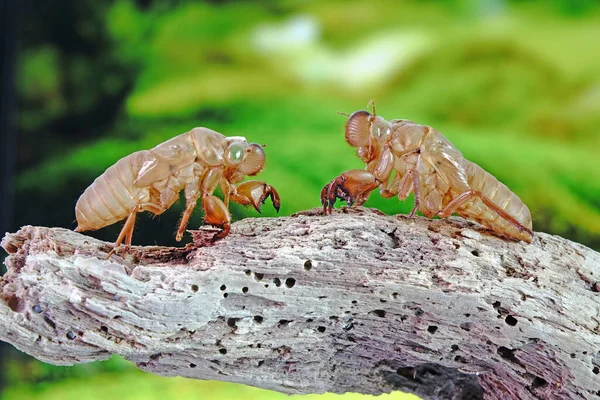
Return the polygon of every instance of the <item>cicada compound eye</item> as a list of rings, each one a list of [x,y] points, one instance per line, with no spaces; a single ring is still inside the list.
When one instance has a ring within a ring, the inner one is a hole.
[[[264,165],[265,161],[265,153],[263,147],[259,144],[253,143],[248,146],[246,151],[246,155],[242,163],[238,166],[238,170],[246,175],[250,176],[258,174],[262,169]]]
[[[249,151],[249,147],[247,143],[240,141],[234,141],[227,147],[225,155],[228,164],[233,165],[237,165],[242,162]]]
[[[373,133],[373,137],[379,141],[385,140],[389,138],[391,134],[391,129],[389,123],[381,117],[377,116],[373,122],[371,128]]]

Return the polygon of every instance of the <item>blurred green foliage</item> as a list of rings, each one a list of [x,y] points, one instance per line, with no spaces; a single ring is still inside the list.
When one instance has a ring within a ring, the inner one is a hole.
[[[324,1],[230,2],[220,4],[179,1],[144,1],[120,0],[105,3],[65,0],[60,12],[51,7],[26,16],[19,69],[20,104],[16,226],[31,224],[73,227],[73,207],[80,193],[112,163],[131,152],[152,146],[196,126],[206,126],[230,136],[239,135],[267,145],[267,165],[259,177],[276,187],[282,198],[281,215],[318,206],[321,186],[343,171],[363,167],[343,138],[344,117],[335,114],[364,108],[370,98],[376,99],[378,113],[388,119],[404,118],[435,127],[447,136],[465,155],[507,184],[532,209],[535,230],[552,232],[600,250],[600,60],[596,38],[600,37],[600,4],[593,0],[519,1],[485,0]],[[16,384],[4,398],[68,398],[84,386],[140,385],[140,394],[183,387],[177,397],[186,399],[185,390],[211,390],[212,384],[173,381],[139,374],[118,361],[65,369],[38,366],[30,381],[21,370],[10,379]],[[174,244],[173,233],[182,208],[181,202],[157,219],[141,218],[134,236],[134,243]],[[389,213],[407,213],[412,207],[411,201],[382,200],[376,192],[366,204]],[[120,228],[117,223],[92,235],[113,242]],[[234,219],[257,215],[254,211],[233,205]],[[69,381],[26,387],[26,383],[62,379],[63,372]],[[201,212],[195,213],[190,227],[202,224]],[[99,371],[105,371],[93,381],[79,379]],[[266,204],[263,215],[276,215]]]
[[[148,374],[139,370],[119,368],[118,373],[102,372],[97,373],[93,380],[85,379],[87,374],[81,373],[67,378],[59,383],[54,382],[35,386],[16,386],[8,390],[0,396],[1,400],[23,399],[32,400],[70,400],[111,399],[144,400],[150,399],[205,400],[241,399],[250,400],[260,400],[264,399],[275,400],[299,399],[306,400],[359,400],[364,399],[391,400],[418,400],[417,396],[399,393],[385,394],[377,397],[357,394],[333,395],[334,394],[319,395],[291,396],[247,386],[214,381],[199,381],[181,378],[168,378]],[[106,362],[114,365],[123,364],[122,360]]]

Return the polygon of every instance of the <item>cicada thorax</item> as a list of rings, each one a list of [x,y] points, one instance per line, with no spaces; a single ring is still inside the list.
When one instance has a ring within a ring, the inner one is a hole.
[[[431,128],[406,120],[392,120],[390,124],[392,132],[389,142],[391,148],[395,155],[402,156],[410,152],[417,150],[422,143],[424,138],[428,136],[428,130]]]
[[[193,144],[195,150],[196,162],[208,167],[216,167],[224,164],[224,153],[227,146],[227,137],[217,132],[207,128],[200,127],[192,129],[188,134]]]

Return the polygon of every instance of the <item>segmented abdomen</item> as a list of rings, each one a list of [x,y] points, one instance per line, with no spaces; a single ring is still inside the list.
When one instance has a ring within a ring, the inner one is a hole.
[[[91,184],[78,199],[75,210],[78,224],[76,231],[96,230],[119,221],[128,216],[134,207],[142,201],[147,201],[148,195],[148,189],[135,187],[133,183],[137,176],[140,169],[144,162],[153,158],[149,152],[145,150],[126,156],[110,167]]]
[[[530,212],[528,208],[516,194],[492,175],[476,164],[466,160],[465,167],[469,185],[474,190],[480,192],[522,225],[530,230],[532,229],[532,220]],[[458,214],[465,217],[470,218],[488,227],[501,234],[520,240],[531,242],[531,235],[527,232],[521,232],[510,222],[485,205],[482,200],[478,198],[474,198],[458,210]]]

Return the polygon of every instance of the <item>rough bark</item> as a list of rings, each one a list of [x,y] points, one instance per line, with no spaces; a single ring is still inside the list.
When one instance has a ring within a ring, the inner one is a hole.
[[[235,223],[228,238],[213,244],[206,240],[213,232],[195,231],[195,244],[184,248],[134,247],[127,256],[104,260],[111,245],[68,230],[28,226],[4,238],[8,271],[0,283],[0,339],[45,362],[62,365],[101,360],[118,353],[150,373],[237,382],[287,393],[356,392],[375,394],[399,389],[428,398],[526,399],[531,398],[593,398],[600,393],[599,279],[600,255],[586,247],[555,236],[537,232],[531,245],[500,239],[479,226],[455,217],[447,220],[385,216],[371,209],[344,209],[324,218],[314,210],[283,218],[248,219]]]

